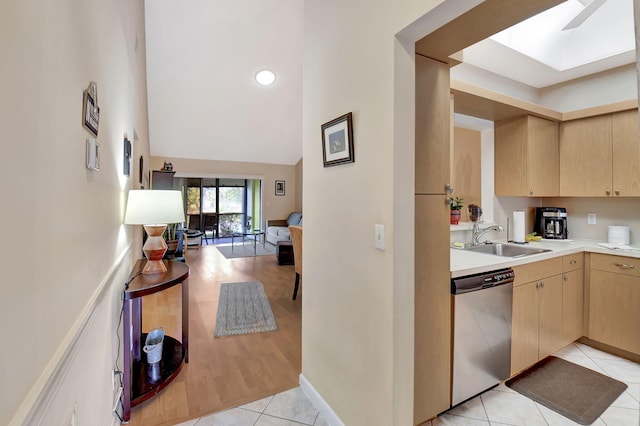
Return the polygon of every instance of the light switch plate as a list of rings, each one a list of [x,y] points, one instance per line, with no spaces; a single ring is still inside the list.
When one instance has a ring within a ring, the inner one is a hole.
[[[380,224],[375,224],[374,229],[374,239],[375,237],[374,244],[375,248],[381,250],[385,250],[385,229],[384,225]]]
[[[100,145],[96,139],[86,139],[86,167],[87,169],[99,171],[100,169]]]
[[[596,224],[597,222],[597,217],[595,213],[588,213],[587,216],[587,223],[590,224]]]

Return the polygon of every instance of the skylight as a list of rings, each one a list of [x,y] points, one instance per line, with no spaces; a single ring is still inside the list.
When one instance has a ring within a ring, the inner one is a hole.
[[[569,0],[557,6],[492,36],[492,40],[529,57],[558,71],[564,71],[635,50],[634,19],[633,0],[607,0],[574,29],[562,29],[586,8],[579,0]],[[588,6],[589,0],[584,1]]]

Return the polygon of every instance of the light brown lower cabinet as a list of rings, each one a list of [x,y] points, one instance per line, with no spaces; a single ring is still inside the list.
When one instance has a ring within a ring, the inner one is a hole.
[[[422,261],[416,263],[415,274],[415,288],[414,383],[414,423],[419,424],[433,417],[449,408],[451,392],[451,298],[449,282],[450,278],[449,265],[450,255],[447,246],[444,242],[449,240],[449,208],[444,195],[415,195],[416,218],[415,237],[415,254]],[[437,246],[444,249],[433,249],[433,241],[442,242]]]
[[[563,288],[562,299],[563,313],[562,318],[563,340],[563,346],[567,345],[583,336],[584,298],[584,253],[576,253],[578,254],[563,256]]]
[[[561,275],[556,275],[515,287],[514,286],[513,300],[512,333],[512,350],[511,373],[514,374],[534,364],[539,360],[554,352],[562,347],[562,330],[560,326],[562,322],[562,282]]]
[[[513,296],[512,319],[512,344],[511,371],[512,375],[528,367],[558,349],[562,346],[562,277],[562,257],[547,260],[514,267],[515,277]]]
[[[640,355],[640,259],[617,256],[597,254],[591,254],[591,266],[589,288],[589,338],[596,341]]]
[[[511,375],[516,374],[582,336],[583,322],[583,253],[566,256],[514,267],[516,277],[514,284],[512,316],[512,342]]]

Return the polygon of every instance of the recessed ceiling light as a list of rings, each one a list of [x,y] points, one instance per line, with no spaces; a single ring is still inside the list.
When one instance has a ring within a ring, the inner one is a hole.
[[[263,85],[265,86],[270,85],[275,81],[275,73],[269,70],[261,70],[256,74],[255,78],[258,84]]]

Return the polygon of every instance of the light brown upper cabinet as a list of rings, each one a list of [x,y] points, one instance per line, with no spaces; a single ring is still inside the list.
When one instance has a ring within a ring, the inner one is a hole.
[[[552,121],[533,116],[521,116],[495,122],[495,161],[494,165],[495,187],[495,193],[499,196],[559,196],[559,161],[558,138],[558,124]]]
[[[564,122],[560,124],[560,196],[640,196],[640,150],[638,136],[638,110],[626,111]]]
[[[445,194],[450,177],[450,109],[449,69],[447,65],[420,55],[416,55],[416,89],[415,168],[416,172],[415,183],[415,194]]]
[[[638,129],[638,124],[639,118],[637,110],[629,110],[612,115],[613,167],[613,192],[615,196],[640,196],[640,143]]]

